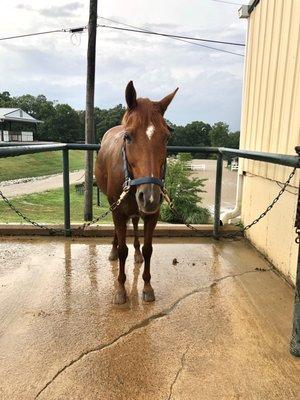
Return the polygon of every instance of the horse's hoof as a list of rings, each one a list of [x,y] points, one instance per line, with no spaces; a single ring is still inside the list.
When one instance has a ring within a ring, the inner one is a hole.
[[[117,292],[116,293],[114,299],[114,304],[118,305],[125,304],[126,302],[126,292],[124,291],[119,291]]]
[[[155,297],[154,290],[151,288],[146,290],[144,288],[143,293],[143,300],[146,302],[151,302],[155,301]]]
[[[139,264],[143,263],[144,260],[142,255],[141,252],[136,252],[134,256],[134,262]]]
[[[118,260],[118,254],[117,250],[112,249],[110,253],[108,258],[110,262],[111,261],[115,261]]]

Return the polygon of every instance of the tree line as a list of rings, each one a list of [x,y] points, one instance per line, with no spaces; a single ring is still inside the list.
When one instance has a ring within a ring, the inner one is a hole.
[[[73,142],[84,141],[84,135],[85,113],[83,110],[76,110],[69,105],[48,100],[44,95],[33,96],[28,94],[22,96],[12,97],[8,91],[0,93],[0,107],[13,108],[20,108],[35,118],[45,122],[39,125],[35,136],[35,140],[64,142]],[[202,121],[194,121],[183,126],[174,124],[168,121],[173,130],[169,144],[179,146],[205,146],[239,148],[239,131],[234,132],[230,132],[228,124],[220,122],[211,125]],[[95,106],[95,138],[97,144],[100,141],[105,132],[112,127],[119,124],[125,111],[125,107],[121,104],[109,109],[101,109]]]

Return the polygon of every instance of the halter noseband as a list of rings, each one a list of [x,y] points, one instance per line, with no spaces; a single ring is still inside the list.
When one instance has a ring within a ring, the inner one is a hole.
[[[165,177],[166,171],[166,159],[165,161],[162,170],[162,177],[161,179],[154,177],[141,177],[134,179],[130,173],[129,169],[129,165],[126,154],[125,143],[126,140],[124,135],[124,142],[122,147],[123,167],[125,180],[123,186],[123,187],[127,187],[136,186],[143,184],[154,184],[158,185],[163,188],[164,186]]]

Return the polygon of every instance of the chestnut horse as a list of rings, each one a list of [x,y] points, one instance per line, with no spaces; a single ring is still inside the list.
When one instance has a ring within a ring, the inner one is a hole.
[[[160,205],[162,201],[162,191],[166,160],[167,142],[170,135],[169,129],[163,117],[166,110],[179,88],[159,101],[152,101],[146,98],[137,98],[135,88],[131,80],[126,87],[125,95],[127,106],[121,125],[114,127],[106,132],[102,140],[96,163],[95,174],[97,183],[102,192],[107,195],[109,203],[112,204],[118,200],[123,191],[124,185],[130,188],[125,198],[116,209],[112,212],[115,229],[113,244],[109,259],[114,260],[119,259],[119,271],[115,301],[116,305],[126,303],[126,293],[124,284],[126,280],[125,269],[125,264],[128,253],[128,249],[126,245],[126,234],[127,222],[132,219],[134,231],[135,262],[144,262],[143,281],[144,279],[143,299],[148,302],[155,300],[154,292],[150,282],[150,260],[152,253],[152,237],[158,219]],[[141,255],[138,235],[138,223],[140,216],[144,221],[144,242]]]

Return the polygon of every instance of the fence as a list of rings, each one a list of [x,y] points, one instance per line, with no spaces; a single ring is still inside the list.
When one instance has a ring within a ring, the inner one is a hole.
[[[222,176],[222,169],[224,156],[238,157],[267,162],[296,168],[300,168],[300,157],[296,156],[258,152],[224,148],[204,147],[192,147],[168,146],[168,152],[173,154],[176,153],[196,153],[206,155],[215,155],[217,166],[216,171],[215,194],[213,233],[214,237],[220,237],[220,220],[221,198]],[[24,145],[20,143],[0,143],[0,158],[18,156],[28,154],[61,150],[63,154],[63,177],[64,199],[64,230],[66,236],[71,236],[72,231],[70,217],[70,195],[69,172],[69,150],[82,150],[99,151],[100,145],[93,144],[66,144],[62,143],[52,144]]]

